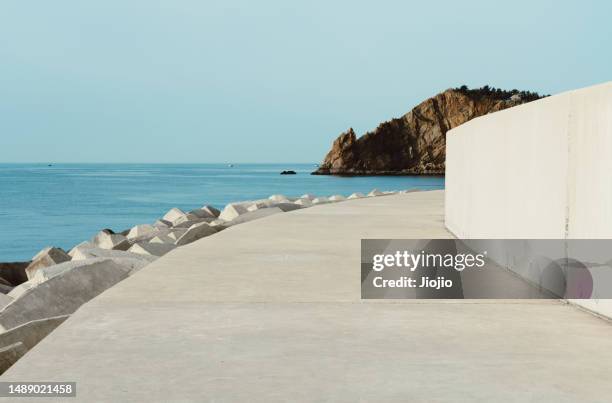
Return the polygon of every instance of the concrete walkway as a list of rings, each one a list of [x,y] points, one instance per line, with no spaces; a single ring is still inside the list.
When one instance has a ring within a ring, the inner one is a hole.
[[[558,301],[360,301],[360,238],[433,238],[450,237],[443,224],[443,191],[433,191],[349,201],[287,213],[237,226],[172,252],[88,303],[1,377],[1,381],[77,381],[77,401],[89,402],[196,401],[521,401],[608,401],[612,396],[612,326],[607,322]]]

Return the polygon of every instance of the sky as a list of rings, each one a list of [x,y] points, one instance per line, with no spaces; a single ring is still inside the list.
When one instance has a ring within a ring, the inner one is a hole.
[[[263,1],[119,0],[65,1],[3,0],[0,4],[0,162],[147,162],[170,163],[259,162],[320,162],[335,138],[351,126],[359,135],[375,128],[379,123],[404,114],[421,101],[450,87],[486,85],[552,94],[612,80],[612,2],[606,1],[366,1]]]

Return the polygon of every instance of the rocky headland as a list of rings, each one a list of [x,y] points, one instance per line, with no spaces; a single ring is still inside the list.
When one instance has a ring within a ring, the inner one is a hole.
[[[58,247],[49,246],[39,252],[28,262],[0,264],[0,374],[2,373],[76,311],[80,306],[167,253],[198,240],[215,234],[233,226],[273,215],[324,204],[366,197],[383,196],[399,192],[393,191],[382,192],[375,189],[368,194],[354,193],[350,196],[336,195],[325,197],[306,194],[296,198],[279,195],[273,195],[266,199],[230,203],[221,211],[208,205],[187,212],[174,207],[152,224],[140,224],[120,232],[105,229],[67,251]],[[413,191],[406,190],[398,193],[405,193]]]
[[[373,131],[369,132],[358,138],[352,128],[340,135],[334,142],[330,150],[317,170],[312,174],[325,175],[443,175],[445,171],[445,148],[447,131],[477,117],[536,100],[543,97],[536,93],[516,90],[506,91],[486,86],[478,89],[463,87],[449,89],[426,100],[401,117],[382,123]]]

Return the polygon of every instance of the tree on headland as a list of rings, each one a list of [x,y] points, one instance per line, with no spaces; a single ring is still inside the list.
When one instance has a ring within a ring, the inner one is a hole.
[[[536,92],[526,91],[520,91],[516,89],[508,91],[486,85],[479,88],[469,89],[467,85],[463,85],[453,89],[473,99],[479,99],[483,97],[488,97],[497,100],[507,100],[514,96],[519,96],[521,100],[528,102],[533,101],[547,96],[549,95],[541,95]]]

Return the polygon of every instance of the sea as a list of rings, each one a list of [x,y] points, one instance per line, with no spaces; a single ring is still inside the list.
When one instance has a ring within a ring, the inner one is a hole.
[[[273,194],[282,194],[289,197],[296,197],[306,193],[322,196],[341,194],[347,196],[354,192],[366,193],[375,188],[380,190],[425,189],[444,189],[444,178],[439,176],[382,176],[348,177],[309,175],[316,168],[315,164],[237,164],[0,164],[0,262],[27,261],[41,249],[47,246],[56,246],[69,250],[72,246],[89,239],[100,230],[106,228],[121,231],[137,224],[152,223],[172,207],[190,210],[208,204],[221,209],[229,202],[266,198]],[[282,170],[295,170],[297,175],[279,175]]]

